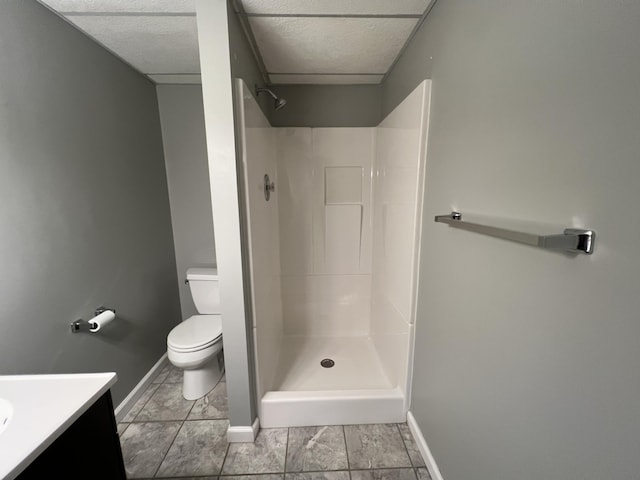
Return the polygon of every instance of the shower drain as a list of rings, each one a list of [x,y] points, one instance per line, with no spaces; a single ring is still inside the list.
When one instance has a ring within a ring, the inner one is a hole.
[[[320,363],[322,367],[326,368],[330,368],[334,366],[335,364],[334,360],[327,358],[322,360],[321,361]]]

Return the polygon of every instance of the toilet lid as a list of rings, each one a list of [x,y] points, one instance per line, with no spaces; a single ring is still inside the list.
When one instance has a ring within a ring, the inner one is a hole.
[[[216,339],[222,335],[222,324],[220,315],[194,315],[181,323],[172,329],[168,336],[167,341],[169,347],[179,350],[197,350],[208,346],[213,343]]]

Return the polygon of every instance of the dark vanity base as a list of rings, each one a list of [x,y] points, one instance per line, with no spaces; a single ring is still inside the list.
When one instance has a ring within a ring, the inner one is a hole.
[[[107,392],[101,397],[28,467],[16,478],[20,480],[41,480],[46,478],[108,480],[126,480],[126,476],[110,392]]]

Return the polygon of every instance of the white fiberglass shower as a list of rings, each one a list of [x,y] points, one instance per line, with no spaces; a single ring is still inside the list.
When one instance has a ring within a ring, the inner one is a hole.
[[[241,139],[242,172],[250,270],[259,419],[263,427],[399,422],[406,421],[413,356],[417,282],[430,91],[430,80],[422,83],[377,127],[351,128],[272,128],[243,81],[236,80],[236,108]],[[268,200],[265,194],[265,175],[276,185]],[[320,365],[324,359],[332,360],[330,369]]]

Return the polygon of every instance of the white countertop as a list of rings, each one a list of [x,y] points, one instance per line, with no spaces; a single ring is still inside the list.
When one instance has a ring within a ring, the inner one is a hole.
[[[13,415],[4,432],[0,433],[0,478],[6,480],[14,479],[63,432],[116,382],[116,373],[100,373],[96,374],[30,375],[0,376],[0,397],[10,402],[13,407]]]

